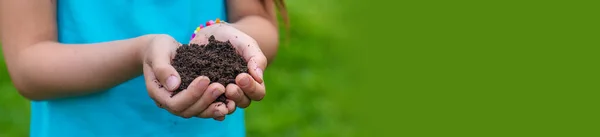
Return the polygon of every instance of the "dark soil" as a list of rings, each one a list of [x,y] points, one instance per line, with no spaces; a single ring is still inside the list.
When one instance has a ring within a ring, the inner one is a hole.
[[[177,49],[177,53],[175,57],[172,61],[172,64],[181,77],[181,84],[177,90],[172,95],[172,96],[187,88],[190,83],[196,78],[200,76],[208,76],[212,83],[217,82],[225,86],[230,83],[235,83],[236,76],[241,73],[248,73],[247,64],[241,55],[239,55],[229,41],[224,42],[215,40],[214,36],[210,36],[208,45],[186,44]],[[223,93],[215,102],[220,102],[227,103],[225,95]]]

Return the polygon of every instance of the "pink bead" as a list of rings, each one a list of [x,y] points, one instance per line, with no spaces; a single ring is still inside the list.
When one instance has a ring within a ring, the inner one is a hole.
[[[205,27],[201,24],[199,27],[200,27],[201,29]]]
[[[207,22],[206,25],[207,26],[209,26],[214,24],[216,23],[212,20],[211,20]]]

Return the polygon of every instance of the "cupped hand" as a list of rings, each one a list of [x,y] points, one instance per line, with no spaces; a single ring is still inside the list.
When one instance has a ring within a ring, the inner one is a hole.
[[[230,41],[238,53],[246,60],[249,74],[247,73],[243,73],[236,76],[235,84],[228,84],[225,89],[226,89],[225,93],[227,98],[232,100],[236,103],[238,107],[245,108],[249,106],[252,101],[259,101],[263,99],[265,95],[265,86],[263,78],[263,72],[267,65],[267,59],[261,50],[257,42],[253,38],[229,24],[223,23],[219,23],[203,28],[196,34],[196,37],[189,42],[201,45],[208,43],[208,39],[211,35],[215,37],[216,40],[223,41]]]
[[[216,120],[223,120],[224,116],[234,110],[227,108],[236,108],[234,103],[224,104],[220,102],[213,103],[219,95],[224,94],[226,90],[222,84],[214,83],[209,85],[210,81],[209,77],[201,76],[193,80],[191,84],[184,90],[173,96],[171,96],[174,90],[178,89],[181,82],[180,76],[171,64],[171,60],[174,58],[177,48],[182,45],[169,35],[151,35],[151,42],[142,50],[143,66],[143,71],[147,89],[150,96],[158,106],[167,110],[173,114],[186,118],[196,117],[205,118],[213,118]]]

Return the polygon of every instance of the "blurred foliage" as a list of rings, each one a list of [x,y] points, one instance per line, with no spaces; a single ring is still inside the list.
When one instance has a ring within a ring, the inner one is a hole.
[[[334,16],[336,12],[332,7],[326,5],[326,1],[315,2],[297,1],[290,1],[288,4],[291,27],[290,32],[292,38],[288,40],[283,37],[283,44],[280,48],[276,59],[269,67],[265,75],[267,82],[268,93],[264,100],[253,104],[247,111],[247,129],[250,136],[323,136],[351,136],[350,122],[336,104],[335,95],[343,95],[343,72],[339,72],[341,66],[336,51],[342,47],[337,42],[340,38],[336,34],[342,31],[335,31],[334,23],[327,15]],[[312,4],[312,6],[296,6],[307,4]]]
[[[334,1],[308,1],[292,0],[287,2],[291,26],[289,30],[282,29],[282,34],[291,33],[289,39],[282,37],[282,43],[276,58],[265,72],[265,78],[267,82],[267,95],[263,101],[254,103],[247,109],[246,118],[248,136],[270,137],[299,136],[352,136],[351,121],[336,101],[343,97],[345,75],[341,70],[340,59],[336,51],[343,48],[338,42],[346,34],[340,25],[336,21],[341,8],[335,6]],[[28,136],[29,114],[30,110],[28,101],[21,97],[12,85],[3,58],[0,62],[0,105],[0,137],[7,136]]]

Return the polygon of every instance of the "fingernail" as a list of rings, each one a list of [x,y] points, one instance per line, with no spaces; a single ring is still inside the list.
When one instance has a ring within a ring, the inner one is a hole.
[[[261,68],[256,68],[256,71],[258,75],[261,80],[263,79],[263,72]]]
[[[202,78],[197,84],[198,88],[199,87],[207,86],[208,85],[210,81],[204,78]]]
[[[223,95],[223,91],[222,91],[218,88],[214,90],[213,91],[213,96],[214,98],[218,98],[222,93]]]
[[[250,81],[251,80],[247,77],[243,79],[242,79],[239,84],[240,84],[241,87],[247,87],[249,85]]]
[[[174,90],[178,83],[179,79],[175,76],[171,75],[173,76],[169,76],[167,80],[167,86],[169,89],[170,90]]]

